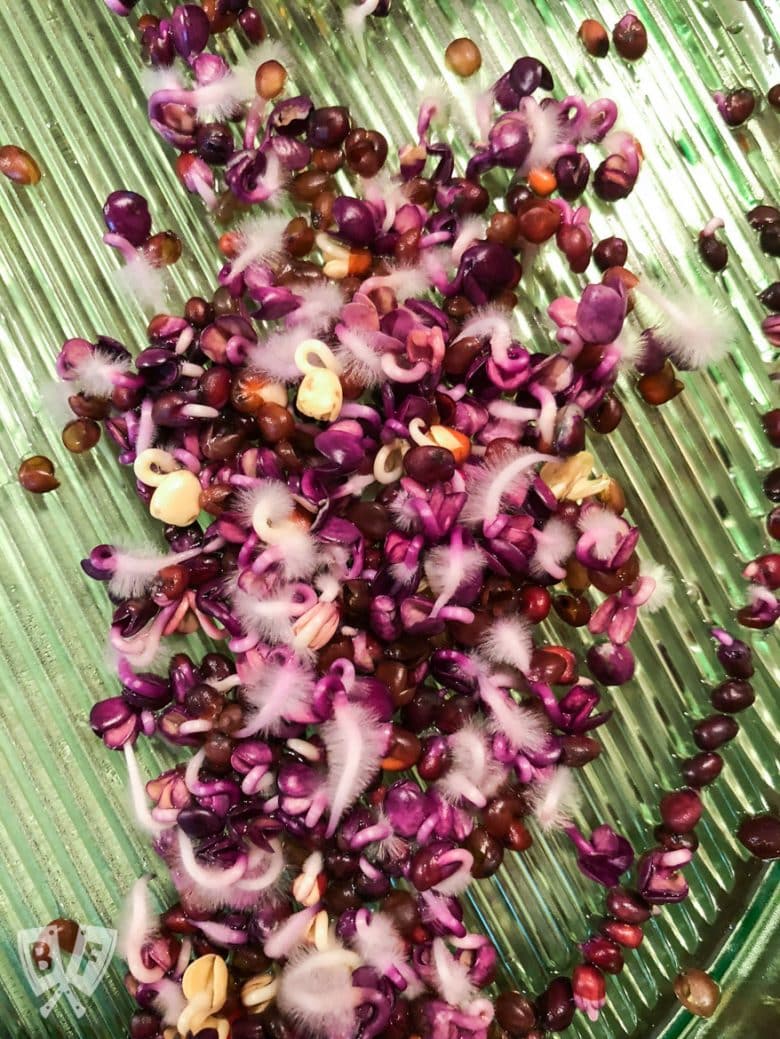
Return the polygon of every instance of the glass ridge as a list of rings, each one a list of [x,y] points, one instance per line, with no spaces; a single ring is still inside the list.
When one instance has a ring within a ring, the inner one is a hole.
[[[117,686],[104,660],[109,605],[102,588],[84,578],[77,563],[98,542],[144,538],[152,525],[105,442],[89,456],[71,457],[60,443],[58,422],[40,396],[61,343],[67,336],[109,333],[138,351],[144,339],[145,315],[120,297],[109,276],[118,261],[100,243],[102,201],[122,186],[148,195],[157,229],[172,227],[184,237],[186,256],[173,275],[179,301],[213,283],[218,266],[214,227],[174,177],[173,155],[148,126],[140,80],[142,66],[130,22],[112,16],[99,0],[43,0],[25,5],[0,3],[0,142],[21,145],[38,159],[45,176],[35,189],[0,183],[0,696],[4,806],[0,818],[0,1037],[101,1039],[125,1034],[131,1006],[118,957],[79,1022],[62,999],[45,1022],[20,968],[15,933],[65,915],[86,924],[113,926],[127,888],[141,872],[158,873],[152,888],[162,901],[166,888],[148,841],[130,826],[122,757],[108,752],[89,730],[88,709]],[[659,792],[676,782],[676,761],[691,751],[691,723],[707,713],[708,687],[722,678],[706,633],[711,622],[732,628],[732,605],[741,601],[743,563],[767,549],[761,478],[777,460],[761,432],[760,414],[774,404],[757,292],[777,277],[777,263],[763,256],[743,214],[759,201],[780,202],[779,116],[766,107],[743,128],[728,130],[710,97],[712,90],[746,84],[763,96],[778,76],[780,11],[775,0],[639,1],[633,7],[648,28],[649,52],[637,63],[588,57],[575,35],[585,16],[612,26],[626,10],[621,4],[518,0],[396,0],[391,18],[373,21],[361,45],[339,31],[341,2],[286,2],[262,5],[271,35],[285,41],[297,60],[296,85],[324,104],[343,102],[399,145],[413,133],[419,85],[442,72],[444,47],[455,36],[470,36],[482,49],[484,86],[525,52],[548,63],[560,90],[616,99],[623,125],[641,139],[646,159],[634,194],[614,206],[603,206],[588,192],[595,238],[618,232],[629,240],[629,264],[669,284],[685,283],[735,310],[741,326],[738,347],[708,372],[682,375],[686,392],[659,410],[647,408],[624,377],[620,392],[626,415],[615,435],[589,438],[601,466],[622,484],[647,557],[669,565],[677,582],[671,607],[640,622],[634,644],[639,666],[633,683],[606,696],[617,715],[600,733],[606,752],[584,773],[583,827],[609,820],[640,849],[649,846]],[[756,633],[756,708],[740,716],[741,735],[726,749],[724,774],[709,790],[700,851],[688,873],[692,897],[662,911],[620,977],[608,981],[608,1005],[596,1025],[579,1013],[567,1035],[581,1039],[771,1035],[771,978],[778,979],[778,955],[770,935],[777,922],[779,869],[751,861],[732,836],[742,815],[766,808],[777,781],[779,655],[776,636]],[[538,836],[531,850],[473,888],[472,912],[502,952],[504,980],[535,993],[556,973],[567,970],[603,901],[602,890],[579,874],[563,837]],[[541,317],[548,300],[585,281],[570,275],[554,252],[544,252],[534,273],[525,272],[520,323],[525,339],[543,350],[551,339]],[[724,988],[724,1004],[710,1023],[691,1018],[673,999],[670,979],[687,964],[709,969]],[[39,452],[53,457],[63,486],[41,499],[26,494],[14,478],[20,459]],[[695,236],[714,214],[725,218],[730,266],[716,277],[699,261]],[[143,743],[139,756],[146,775],[155,775],[174,759],[160,745]],[[457,102],[465,100],[467,88],[446,74]],[[566,628],[568,644],[585,637]]]

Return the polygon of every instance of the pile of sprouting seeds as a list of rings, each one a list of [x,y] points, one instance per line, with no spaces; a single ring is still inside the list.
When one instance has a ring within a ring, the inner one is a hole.
[[[113,338],[68,340],[57,363],[81,432],[101,421],[170,546],[165,553],[101,545],[82,564],[89,576],[105,582],[114,608],[110,636],[122,691],[93,707],[93,730],[126,758],[136,815],[168,870],[178,901],[158,919],[140,879],[132,891],[122,939],[130,989],[139,1005],[130,1030],[134,1039],[185,1037],[372,1039],[485,1037],[494,1019],[510,1037],[566,1029],[577,1007],[595,1019],[605,1000],[605,975],[622,969],[622,948],[637,947],[652,905],[682,899],[694,842],[683,838],[702,814],[698,792],[682,790],[664,816],[661,845],[640,858],[633,889],[619,886],[636,857],[628,841],[603,822],[586,838],[572,824],[581,769],[598,755],[599,686],[622,686],[635,670],[629,642],[640,609],[660,609],[671,591],[667,573],[643,555],[618,484],[595,470],[585,431],[612,432],[623,413],[613,388],[621,368],[637,369],[646,400],[659,404],[680,392],[675,367],[695,368],[723,356],[732,334],[730,322],[704,301],[663,291],[625,268],[626,246],[618,237],[593,245],[585,191],[611,202],[630,194],[640,170],[642,151],[609,99],[556,98],[550,71],[536,59],[522,56],[475,105],[478,141],[463,173],[437,130],[444,104],[431,93],[421,104],[417,136],[392,163],[384,135],[354,124],[346,107],[318,108],[308,95],[282,99],[290,61],[246,3],[177,7],[170,19],[141,18],[142,47],[151,64],[149,111],[152,126],[178,151],[177,170],[185,186],[231,226],[219,240],[225,262],[213,297],[189,299],[181,316],[157,313],[148,324],[148,347],[134,358]],[[515,991],[488,998],[497,956],[486,936],[467,932],[461,898],[470,881],[495,874],[506,852],[528,849],[534,827],[566,829],[583,874],[608,888],[608,918],[584,944],[572,978],[556,978],[535,1002]],[[124,281],[148,303],[160,307],[164,268],[182,252],[173,234],[153,235],[146,201],[120,190],[105,203],[106,242],[125,257]],[[545,353],[517,340],[512,323],[545,242],[579,275],[595,260],[602,278],[550,303]],[[189,749],[185,762],[144,785],[132,748],[142,735]],[[551,612],[594,635],[585,678],[574,650],[544,641],[536,627]],[[238,20],[253,47],[235,67],[205,49],[214,31]],[[179,652],[158,675],[166,637],[199,630],[218,643],[199,663]],[[332,175],[351,172],[354,195],[341,195]]]

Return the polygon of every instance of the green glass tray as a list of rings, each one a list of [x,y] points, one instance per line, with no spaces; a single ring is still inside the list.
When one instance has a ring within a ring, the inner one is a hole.
[[[63,998],[45,1022],[18,961],[16,933],[63,915],[91,925],[112,926],[131,880],[158,867],[146,841],[129,826],[122,760],[94,739],[86,721],[91,704],[116,689],[104,657],[108,606],[102,588],[82,577],[78,561],[95,543],[142,536],[150,524],[106,445],[81,460],[67,455],[41,391],[63,338],[108,332],[137,350],[143,344],[144,316],[118,296],[109,276],[117,261],[100,243],[100,206],[108,192],[122,186],[150,195],[156,226],[177,228],[187,240],[187,257],[174,274],[178,298],[207,289],[217,269],[214,228],[174,179],[171,154],[146,125],[137,45],[128,22],[112,17],[99,0],[0,1],[0,143],[18,143],[39,158],[45,177],[28,191],[0,182],[0,775],[3,780],[0,840],[0,1036],[100,1039],[125,1035],[130,1009],[118,957],[78,1021]],[[627,232],[632,264],[669,283],[684,282],[729,303],[740,319],[740,344],[719,367],[685,378],[686,392],[659,411],[649,410],[625,383],[626,415],[617,435],[594,441],[600,463],[626,487],[632,517],[642,529],[647,554],[672,568],[677,590],[669,608],[640,624],[635,642],[639,665],[635,681],[609,697],[617,717],[602,731],[606,753],[587,771],[583,826],[609,819],[640,848],[649,844],[659,792],[675,782],[676,760],[690,751],[690,726],[707,712],[707,687],[721,678],[706,634],[709,622],[728,625],[742,588],[741,565],[766,548],[761,477],[775,462],[758,419],[771,403],[770,350],[761,333],[756,291],[778,277],[777,263],[761,255],[743,212],[761,200],[778,200],[778,114],[766,110],[737,132],[724,127],[709,96],[715,88],[747,84],[762,94],[778,77],[778,8],[775,1],[639,2],[634,7],[649,29],[650,50],[638,64],[588,58],[575,35],[584,16],[612,26],[625,11],[621,4],[514,0],[396,0],[391,18],[371,24],[362,50],[339,31],[341,2],[278,0],[262,4],[272,36],[284,38],[298,60],[297,83],[324,103],[348,101],[365,124],[380,127],[399,145],[413,133],[415,91],[425,77],[441,73],[443,49],[452,37],[468,34],[482,47],[485,85],[523,52],[545,59],[563,91],[616,97],[624,125],[639,134],[647,159],[634,194],[614,208],[594,206],[595,235]],[[770,940],[778,915],[777,868],[751,862],[732,836],[741,815],[766,808],[777,785],[778,679],[780,660],[776,638],[757,636],[756,708],[740,717],[740,738],[727,749],[724,774],[710,790],[687,903],[663,910],[619,979],[609,979],[609,1005],[596,1025],[579,1015],[569,1034],[579,1038],[777,1035],[778,949]],[[474,892],[473,913],[502,950],[504,978],[533,991],[573,963],[575,949],[602,906],[602,891],[579,875],[563,838],[542,838]],[[708,1024],[677,1007],[669,980],[686,964],[710,970],[725,990],[722,1007]],[[572,283],[556,263],[525,281],[528,340],[550,342],[537,320],[552,293]],[[48,453],[58,464],[63,486],[45,499],[28,496],[14,479],[19,460],[32,453]],[[712,215],[724,216],[732,261],[721,277],[705,271],[696,254],[696,234]],[[160,748],[143,746],[142,765],[150,776],[172,760]]]

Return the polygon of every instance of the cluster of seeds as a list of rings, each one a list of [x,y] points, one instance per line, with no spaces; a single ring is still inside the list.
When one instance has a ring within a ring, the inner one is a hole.
[[[717,713],[695,727],[698,754],[681,764],[684,788],[663,797],[656,847],[639,857],[632,888],[621,883],[636,858],[630,843],[603,821],[587,837],[574,825],[579,771],[600,754],[601,686],[621,686],[634,676],[631,637],[640,612],[663,608],[671,590],[668,574],[643,555],[619,485],[595,466],[586,435],[612,433],[623,414],[614,388],[620,371],[636,371],[638,392],[656,406],[680,393],[679,373],[721,359],[735,337],[729,316],[687,292],[667,292],[627,266],[627,243],[615,235],[594,244],[585,193],[611,204],[630,194],[641,171],[642,150],[610,99],[556,98],[551,72],[535,57],[521,57],[474,104],[475,143],[463,172],[440,132],[447,104],[432,91],[421,99],[416,137],[393,160],[384,134],[356,124],[346,106],[318,107],[308,95],[285,97],[292,62],[245,0],[206,0],[137,23],[148,63],[150,124],[176,151],[182,184],[228,227],[218,242],[224,262],[214,292],[188,300],[181,314],[164,313],[164,268],[180,259],[181,242],[171,231],[154,234],[146,199],[121,189],[105,203],[106,243],[121,253],[123,285],[157,312],[147,325],[148,346],[135,357],[108,335],[67,340],[56,363],[74,415],[62,438],[74,454],[91,448],[104,429],[168,544],[165,552],[100,544],[82,564],[89,577],[105,582],[114,609],[109,635],[121,691],[93,707],[91,725],[107,746],[125,754],[137,823],[150,834],[178,897],[160,917],[152,912],[144,879],[133,887],[122,932],[128,988],[140,1005],[131,1026],[132,1039],[221,1039],[529,1037],[564,1030],[579,1008],[595,1021],[606,999],[605,974],[618,974],[656,906],[684,899],[704,788],[722,771],[719,748],[739,731],[731,714],[752,703],[750,650],[718,628],[719,656],[730,678],[712,694]],[[607,916],[581,946],[582,962],[533,1000],[516,991],[489,998],[497,956],[487,937],[467,931],[461,897],[471,881],[495,874],[507,853],[527,850],[535,828],[565,830],[582,874],[607,888]],[[513,318],[545,250],[557,249],[575,275],[588,275],[578,296],[550,299],[547,325],[520,339]],[[133,749],[140,737],[158,737],[189,752],[183,763],[144,784]],[[539,626],[551,613],[595,637],[583,661]],[[613,30],[614,48],[629,61],[646,52],[647,31],[631,12]],[[166,639],[199,631],[219,645],[199,662],[180,652],[164,662]],[[206,47],[235,24],[252,48],[232,67]],[[480,69],[480,50],[463,38],[448,47],[447,65],[462,77]],[[19,479],[33,492],[57,486],[50,462],[37,457],[23,463]],[[349,27],[388,13],[390,3],[366,0],[349,8]],[[776,555],[748,567],[756,588],[776,588]],[[775,831],[754,821],[745,841],[769,849]],[[590,53],[607,53],[592,24],[580,30]],[[334,174],[350,173],[355,194],[341,195]],[[136,4],[107,0],[113,11],[126,16]]]

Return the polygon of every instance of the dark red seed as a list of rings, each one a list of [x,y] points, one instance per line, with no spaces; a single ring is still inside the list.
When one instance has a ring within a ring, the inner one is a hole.
[[[762,251],[766,254],[775,257],[780,257],[780,223],[774,223],[762,229],[759,241]]]
[[[626,948],[635,949],[640,945],[644,936],[640,925],[614,920],[609,920],[602,923],[600,927],[601,932],[609,939]]]
[[[723,768],[723,760],[720,755],[714,752],[703,752],[685,760],[681,764],[681,773],[686,783],[697,788],[708,785],[718,777]]]
[[[613,267],[624,267],[628,256],[628,245],[621,237],[612,236],[601,240],[595,247],[593,253],[593,258],[599,270],[603,272]]]
[[[93,397],[80,393],[68,397],[68,404],[75,415],[80,418],[99,420],[103,420],[108,416],[110,409],[110,402],[108,399]]]
[[[649,919],[651,914],[650,908],[638,893],[629,891],[619,887],[610,889],[607,895],[606,902],[607,911],[615,918],[628,923],[639,924],[643,923]]]
[[[747,218],[751,227],[757,230],[761,230],[771,224],[780,222],[780,209],[770,205],[762,204],[750,210],[747,214]]]
[[[574,1015],[575,1008],[571,983],[567,977],[557,977],[550,984],[545,991],[537,1000],[537,1010],[539,1022],[543,1029],[554,1032],[564,1031],[572,1022]]]
[[[161,915],[161,922],[163,926],[167,931],[171,931],[176,934],[194,934],[197,929],[196,925],[190,921],[187,914],[180,904],[176,903]]]
[[[584,735],[568,735],[563,737],[561,763],[574,768],[581,768],[598,757],[603,749],[602,744],[594,738]]]
[[[754,113],[756,98],[750,88],[738,88],[727,93],[720,104],[721,115],[728,126],[736,127],[742,124]]]
[[[500,1026],[512,1037],[524,1037],[533,1029],[536,1023],[536,1014],[533,1006],[529,999],[518,991],[504,991],[497,998],[495,1002],[495,1016]]]
[[[716,714],[701,721],[693,728],[693,737],[696,744],[701,750],[710,751],[714,750],[736,737],[739,731],[739,725],[736,719],[723,714]]]
[[[347,518],[357,526],[363,536],[373,542],[382,541],[391,528],[391,521],[387,510],[379,501],[356,501],[347,508]]]
[[[55,490],[60,484],[54,473],[54,463],[45,456],[32,456],[21,463],[18,470],[18,479],[23,488],[31,493],[42,494]]]
[[[729,254],[727,245],[723,242],[716,238],[714,234],[700,235],[698,241],[698,248],[700,256],[708,268],[717,273],[725,269],[728,263]]]
[[[162,1025],[161,1018],[156,1014],[148,1010],[139,1010],[134,1013],[130,1022],[130,1039],[155,1039],[159,1036]]]
[[[466,849],[473,855],[474,861],[471,870],[472,876],[477,879],[481,879],[491,876],[498,870],[502,863],[504,852],[501,843],[484,828],[479,826],[474,828],[466,839],[465,844]]]
[[[344,143],[344,150],[347,163],[352,170],[363,177],[372,177],[376,175],[385,163],[388,152],[388,144],[383,135],[375,131],[358,128],[349,134]]]
[[[671,850],[687,849],[694,853],[698,848],[699,841],[694,831],[687,833],[676,833],[664,826],[659,824],[653,830],[654,837],[660,847],[666,850]]]
[[[598,433],[606,435],[614,431],[622,419],[624,411],[621,402],[614,396],[608,395],[604,399],[588,417],[592,428]]]
[[[417,445],[407,452],[403,460],[403,466],[406,473],[415,480],[427,486],[435,483],[448,481],[452,476],[455,468],[455,460],[452,452],[445,448],[433,446]]]
[[[512,793],[498,795],[490,800],[482,812],[482,824],[489,834],[498,838],[505,838],[514,820],[520,816],[524,810],[524,804],[519,795]]]
[[[533,244],[540,244],[550,239],[560,227],[562,218],[560,209],[548,200],[539,200],[539,201],[525,209],[518,215],[518,225],[521,236]]]
[[[627,60],[634,61],[642,57],[647,50],[648,42],[647,32],[643,24],[635,14],[629,12],[621,19],[613,29],[612,40],[619,55]]]
[[[774,540],[780,540],[780,506],[773,509],[767,516],[766,523],[767,534]]]
[[[666,794],[661,800],[659,808],[661,817],[665,825],[672,831],[676,833],[684,833],[694,829],[701,817],[703,808],[699,794],[694,790],[681,790]]]
[[[762,415],[762,425],[768,440],[773,447],[780,448],[780,408],[775,408]]]
[[[381,910],[392,919],[402,936],[411,938],[421,923],[421,919],[416,899],[411,893],[400,889],[396,889],[384,897],[381,903]]]
[[[776,313],[780,313],[780,281],[775,281],[760,293],[758,297],[759,301],[769,310]]]
[[[772,86],[767,93],[767,99],[770,105],[777,110],[780,110],[780,83],[779,83]]]
[[[545,620],[549,613],[552,601],[549,591],[545,588],[535,585],[525,585],[521,590],[519,596],[519,610],[523,617],[531,623],[535,624]]]
[[[555,597],[554,606],[557,614],[569,625],[573,627],[580,627],[587,624],[591,616],[591,608],[587,600],[577,596],[563,594]]]
[[[741,823],[737,832],[737,837],[744,846],[753,856],[765,861],[780,858],[780,818],[768,813],[747,818]]]
[[[531,834],[520,819],[514,819],[510,825],[504,841],[508,849],[517,852],[521,852],[525,851],[531,847],[533,843],[533,839]]]
[[[780,467],[771,471],[764,479],[764,493],[770,501],[775,503],[780,502]]]
[[[588,939],[582,946],[582,950],[585,960],[609,974],[617,974],[622,971],[624,964],[623,954],[619,945],[613,941],[603,936],[597,935]]]
[[[710,702],[718,711],[730,714],[738,713],[750,707],[755,702],[755,693],[752,686],[747,680],[732,679],[722,683],[713,690],[710,697]]]

